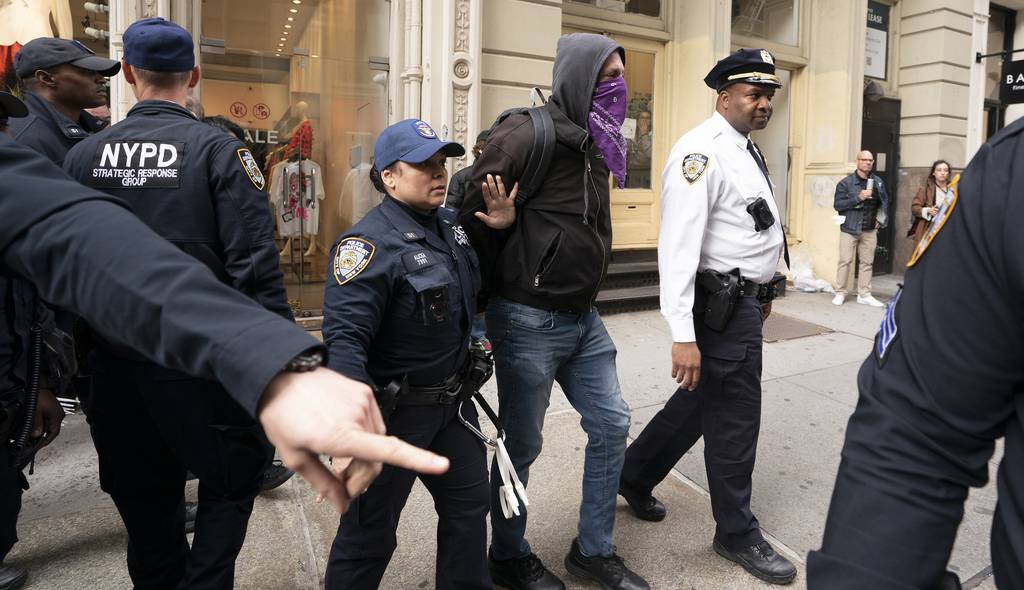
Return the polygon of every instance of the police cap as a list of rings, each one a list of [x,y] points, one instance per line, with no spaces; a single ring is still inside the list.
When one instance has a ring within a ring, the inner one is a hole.
[[[28,113],[26,106],[19,98],[7,92],[0,91],[0,119],[25,117]]]
[[[43,70],[60,65],[69,64],[84,69],[97,72],[105,76],[114,76],[120,69],[120,63],[114,60],[100,57],[79,41],[56,38],[43,37],[31,40],[19,50],[14,59],[15,72],[19,78],[27,78],[33,76],[37,70]]]
[[[194,44],[192,37],[185,29],[175,23],[159,18],[149,18],[134,22],[123,32],[124,61],[132,66],[151,71],[175,73],[192,70],[195,65]]]
[[[376,141],[374,150],[375,166],[378,170],[383,170],[398,161],[402,161],[413,164],[419,164],[427,160],[437,153],[442,152],[447,157],[458,157],[465,154],[464,147],[455,142],[446,142],[439,139],[436,133],[426,122],[416,119],[407,119],[387,127],[380,135]]]
[[[713,90],[720,91],[732,84],[740,82],[758,85],[770,86],[778,88],[782,87],[781,81],[775,74],[774,58],[766,49],[747,49],[743,48],[717,62],[704,79],[705,84]]]

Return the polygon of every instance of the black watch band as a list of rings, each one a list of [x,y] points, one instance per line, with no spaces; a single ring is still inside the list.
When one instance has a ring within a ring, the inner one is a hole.
[[[323,354],[319,350],[311,349],[299,354],[291,360],[283,367],[282,371],[287,372],[307,372],[312,371],[322,366],[324,361]]]

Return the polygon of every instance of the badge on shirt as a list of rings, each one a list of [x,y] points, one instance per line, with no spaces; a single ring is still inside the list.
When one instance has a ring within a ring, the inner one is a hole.
[[[907,264],[907,267],[913,267],[920,259],[931,244],[938,233],[949,219],[958,201],[958,190],[957,185],[960,177],[958,174],[949,184],[949,191],[948,196],[940,207],[938,212],[929,225],[927,230],[913,252],[911,257]]]
[[[460,245],[464,247],[469,247],[469,240],[467,235],[464,229],[461,225],[453,225],[452,228],[456,242]]]
[[[91,172],[84,183],[95,188],[179,188],[185,143],[141,140],[112,140],[99,143],[94,154]]]
[[[369,264],[375,251],[375,246],[366,240],[359,238],[350,237],[342,240],[338,245],[333,264],[333,271],[334,277],[339,285],[343,285],[359,275]]]
[[[895,316],[895,310],[903,289],[899,289],[895,295],[888,304],[876,339],[875,353],[877,361],[881,367],[884,363],[891,344],[896,339],[898,332],[898,326]]]
[[[693,153],[686,156],[683,160],[682,167],[683,175],[689,184],[693,184],[702,176],[706,169],[709,159],[706,155],[698,153]]]
[[[258,164],[248,148],[238,148],[236,153],[246,173],[254,185],[259,190],[263,190],[266,184],[265,178]]]

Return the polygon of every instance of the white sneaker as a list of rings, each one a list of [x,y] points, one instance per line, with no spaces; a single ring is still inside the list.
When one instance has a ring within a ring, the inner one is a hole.
[[[832,304],[839,306],[843,304],[845,300],[845,295],[841,293],[837,293],[832,300]]]
[[[883,307],[886,305],[876,299],[872,295],[862,296],[858,295],[857,299],[857,303],[867,305],[874,307]]]

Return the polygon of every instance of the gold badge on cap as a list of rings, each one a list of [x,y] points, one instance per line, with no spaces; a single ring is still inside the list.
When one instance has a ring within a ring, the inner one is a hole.
[[[769,64],[774,65],[774,60],[771,54],[767,50],[763,49],[760,52],[763,62]]]
[[[709,159],[706,155],[698,153],[693,153],[684,157],[682,165],[683,175],[687,182],[692,185],[702,176],[706,169]]]

